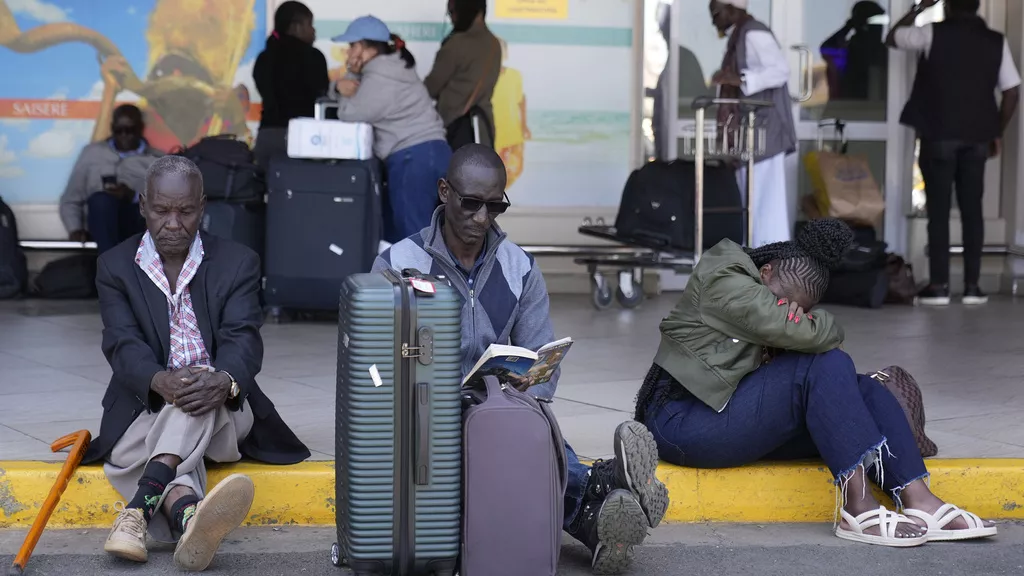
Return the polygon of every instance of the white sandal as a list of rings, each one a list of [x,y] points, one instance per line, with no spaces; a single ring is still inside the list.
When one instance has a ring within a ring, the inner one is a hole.
[[[927,534],[916,538],[907,538],[897,537],[896,531],[899,524],[910,524],[920,528],[914,521],[903,515],[891,511],[882,506],[875,510],[870,510],[854,517],[844,509],[840,509],[842,518],[849,525],[848,530],[841,525],[836,527],[835,535],[840,538],[861,543],[891,547],[915,547],[925,544],[928,540]],[[880,535],[867,534],[863,531],[878,526]]]
[[[919,519],[925,522],[928,529],[927,541],[957,541],[996,536],[998,530],[996,526],[986,526],[983,520],[977,515],[948,503],[943,505],[933,514],[914,509],[905,509],[904,513],[907,517]],[[963,529],[944,529],[951,523],[958,519],[962,518],[969,528]]]

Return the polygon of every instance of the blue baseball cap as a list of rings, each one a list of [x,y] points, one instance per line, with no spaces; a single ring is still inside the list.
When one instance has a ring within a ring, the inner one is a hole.
[[[389,42],[391,38],[391,34],[385,23],[379,19],[373,16],[364,16],[356,19],[351,22],[344,33],[331,38],[332,41],[342,43],[350,43],[367,40],[381,42]]]

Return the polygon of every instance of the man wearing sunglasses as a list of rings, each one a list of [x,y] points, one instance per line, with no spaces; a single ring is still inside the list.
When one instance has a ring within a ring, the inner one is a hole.
[[[139,193],[144,191],[145,174],[151,164],[164,153],[152,148],[143,137],[145,127],[141,110],[134,105],[126,104],[115,109],[112,116],[110,137],[87,145],[80,153],[60,201],[60,216],[71,240],[76,242],[95,241],[101,254],[128,238],[144,230],[144,222],[139,210],[138,199]]]
[[[506,171],[501,159],[492,148],[472,143],[455,151],[448,168],[448,178],[438,182],[438,193],[442,205],[434,213],[431,226],[389,248],[378,257],[372,271],[413,269],[448,278],[465,300],[462,315],[462,372],[467,374],[491,343],[509,344],[535,350],[556,339],[549,315],[549,299],[542,273],[534,259],[508,238],[494,220],[511,206],[505,193]],[[563,528],[592,551],[595,574],[619,574],[627,568],[633,546],[643,543],[648,527],[658,526],[668,506],[668,490],[654,475],[658,457],[653,435],[640,423],[628,422],[619,426],[613,439],[617,458],[595,462],[592,467],[581,464],[571,447],[566,445],[569,473]],[[531,394],[550,399],[554,394],[559,375],[558,369],[548,383],[531,387]]]

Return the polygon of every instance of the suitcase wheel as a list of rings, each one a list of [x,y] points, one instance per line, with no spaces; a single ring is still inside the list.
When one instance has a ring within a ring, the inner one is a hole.
[[[614,300],[610,285],[601,273],[596,271],[591,274],[592,304],[598,310],[606,310],[611,306]]]
[[[331,549],[331,560],[332,564],[336,567],[341,567],[345,565],[345,560],[341,553],[338,543],[333,543]]]
[[[619,285],[616,291],[616,298],[621,306],[627,309],[632,309],[636,308],[642,303],[644,296],[642,286],[633,276],[632,272],[620,272]]]

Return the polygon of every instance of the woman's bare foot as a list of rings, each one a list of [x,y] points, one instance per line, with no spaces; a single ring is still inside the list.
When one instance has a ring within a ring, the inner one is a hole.
[[[878,509],[881,505],[870,491],[870,484],[864,475],[864,468],[859,466],[846,483],[846,497],[843,509],[849,514],[855,518],[863,513]],[[909,520],[905,522],[900,522],[896,529],[896,538],[922,538],[927,532],[927,528]],[[877,536],[881,534],[879,525],[864,529],[864,533]],[[840,525],[845,530],[853,529],[844,518]]]
[[[917,510],[930,514],[934,514],[946,503],[932,493],[923,479],[919,479],[906,486],[900,494],[900,498],[905,508]],[[945,531],[964,530],[972,528],[963,517],[957,517],[941,529]],[[988,528],[995,527],[995,522],[983,520],[983,527]],[[926,526],[925,521],[915,517],[913,521],[922,526]]]

